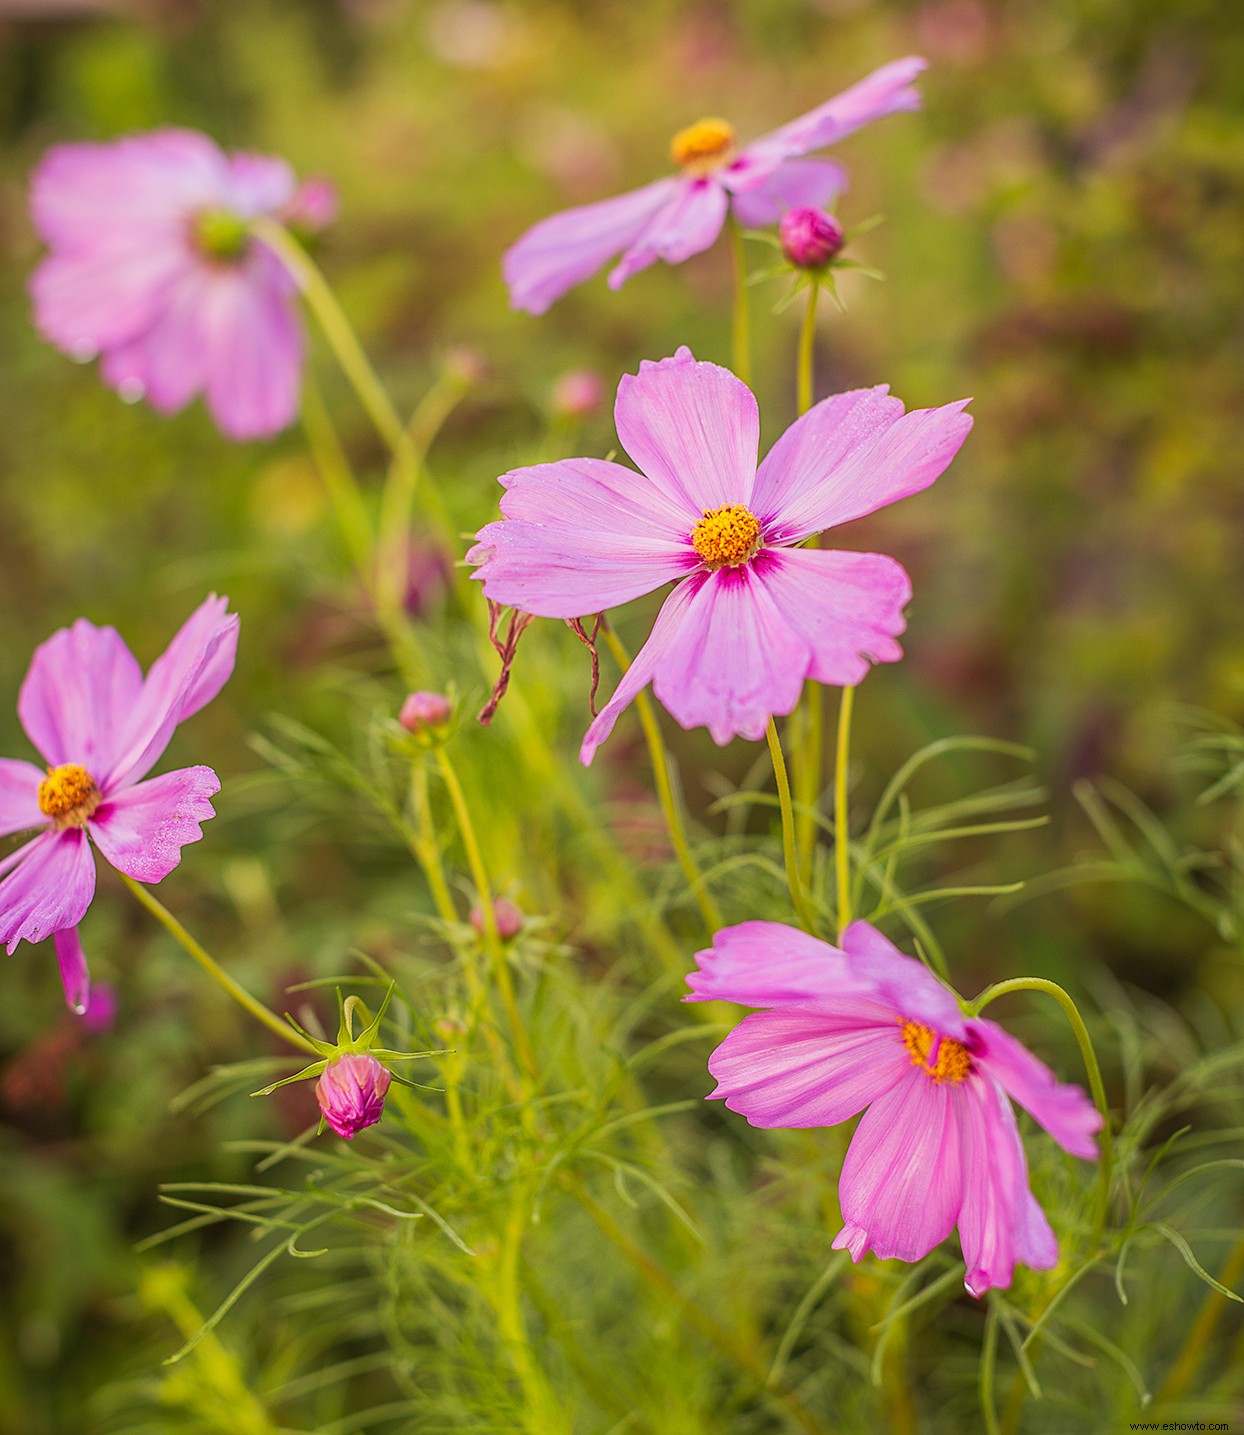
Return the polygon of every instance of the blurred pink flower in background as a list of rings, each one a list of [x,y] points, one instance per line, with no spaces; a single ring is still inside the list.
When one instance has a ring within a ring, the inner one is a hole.
[[[83,618],[54,634],[36,650],[19,695],[18,714],[25,732],[48,766],[43,770],[25,761],[0,758],[0,837],[31,830],[38,834],[0,861],[0,941],[12,952],[20,941],[38,942],[53,935],[68,1004],[81,1015],[90,1009],[87,968],[77,928],[95,893],[95,866],[90,841],[111,865],[139,882],[158,883],[179,864],[181,847],[201,839],[201,823],[215,815],[210,799],[221,787],[215,772],[201,765],[141,781],[168,745],[176,726],[213,699],[233,672],[239,619],[227,612],[228,599],[211,596],[192,614],[145,676],[115,628],[98,628]]]
[[[863,1113],[843,1163],[838,1196],[845,1224],[832,1243],[858,1262],[869,1249],[882,1259],[920,1260],[958,1226],[967,1269],[964,1284],[973,1297],[1010,1285],[1016,1262],[1046,1270],[1058,1263],[1058,1242],[1029,1188],[1026,1158],[1009,1098],[1019,1103],[1069,1154],[1095,1160],[1101,1116],[1080,1087],[1058,1083],[1051,1071],[994,1022],[964,1015],[955,996],[919,962],[902,954],[867,922],[853,922],[842,935],[842,951],[782,923],[753,921],[719,931],[688,980],[695,1001],[724,1000],[762,1009],[744,1018],[709,1058],[708,1068],[719,1084],[711,1095],[761,1128],[834,1126]]]
[[[373,1056],[367,1053],[346,1053],[328,1063],[316,1084],[315,1093],[325,1121],[338,1136],[348,1140],[367,1127],[379,1121],[383,1113],[384,1099],[391,1083],[391,1073]]]
[[[485,526],[468,555],[490,601],[539,616],[572,620],[612,608],[677,579],[647,641],[585,736],[580,759],[588,764],[623,710],[647,683],[683,728],[706,726],[719,745],[739,735],[759,740],[771,716],[792,712],[806,678],[835,685],[858,684],[872,662],[897,661],[910,585],[905,569],[886,555],[800,547],[809,536],[867,514],[928,486],[947,468],[972,425],[962,402],[908,413],[884,386],[832,396],[813,407],[784,433],[758,468],[759,414],[753,393],[729,370],[694,359],[685,346],[673,358],[641,364],[638,376],[623,376],[614,408],[618,438],[641,471],[586,457],[517,469],[503,476],[502,520]]]
[[[550,393],[550,409],[555,418],[563,420],[583,420],[592,416],[600,409],[606,399],[606,389],[603,379],[596,373],[589,370],[573,370],[562,374],[555,382]]]
[[[508,898],[501,897],[494,900],[493,911],[498,934],[504,941],[512,940],[522,929],[525,921],[523,911]],[[476,905],[471,908],[469,915],[470,924],[477,934],[484,936],[486,924],[482,906]]]
[[[303,343],[294,282],[273,253],[249,235],[249,223],[262,215],[284,220],[303,234],[327,222],[335,209],[335,193],[324,180],[311,181],[301,189],[284,160],[243,153],[227,155],[208,137],[187,130],[169,129],[108,142],[57,145],[44,156],[33,177],[30,196],[34,224],[50,250],[30,281],[37,325],[44,336],[80,362],[101,356],[103,379],[127,400],[146,398],[160,413],[175,413],[201,392],[223,434],[239,441],[274,434],[294,420],[298,407]]]
[[[918,108],[920,100],[912,83],[926,63],[916,56],[886,64],[848,90],[792,122],[738,149],[734,129],[725,119],[705,118],[676,134],[670,153],[683,172],[615,198],[565,211],[541,221],[521,237],[504,255],[503,270],[513,307],[538,314],[620,252],[623,257],[608,278],[611,289],[659,259],[676,264],[712,246],[730,211],[744,228],[774,224],[789,206],[828,204],[846,186],[844,171],[834,162],[803,157],[837,141],[875,119],[894,112]]]

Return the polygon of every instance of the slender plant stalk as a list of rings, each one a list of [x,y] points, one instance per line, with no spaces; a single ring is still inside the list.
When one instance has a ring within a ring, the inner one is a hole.
[[[768,744],[774,770],[781,815],[786,876],[792,902],[801,924],[807,932],[815,933],[817,929],[816,919],[803,888],[799,875],[794,814],[789,781],[775,720],[770,718],[767,730]]]
[[[1156,1397],[1158,1404],[1174,1402],[1183,1396],[1199,1369],[1207,1348],[1229,1303],[1227,1297],[1211,1289],[1206,1296],[1203,1306]],[[1222,1285],[1233,1289],[1244,1275],[1244,1233],[1229,1254],[1218,1277]]]
[[[321,1055],[315,1046],[263,1004],[253,997],[210,956],[173,914],[140,883],[123,873],[119,873],[121,879],[141,904],[148,909],[192,958],[202,967],[223,990],[253,1017],[290,1044],[315,1056]]]
[[[732,217],[728,222],[734,266],[734,289],[732,338],[734,371],[741,380],[750,386],[751,374],[750,297],[747,282],[747,268],[743,237],[737,222]]]
[[[521,1264],[523,1230],[530,1216],[526,1195],[516,1199],[507,1216],[500,1249],[494,1268],[495,1280],[490,1282],[492,1303],[497,1314],[499,1332],[519,1381],[526,1409],[528,1435],[551,1435],[568,1429],[565,1412],[548,1385],[532,1350],[522,1309]]]
[[[447,923],[457,923],[458,913],[444,871],[442,858],[430,805],[426,764],[420,755],[412,761],[411,778],[411,807],[415,823],[415,830],[411,837],[412,850],[425,877],[439,915]]]
[[[850,737],[854,692],[854,687],[844,687],[841,692],[836,745],[835,776],[835,859],[837,898],[837,922],[840,936],[852,920],[850,870],[850,856],[849,769]]]
[[[373,540],[370,521],[360,489],[330,419],[322,396],[310,372],[303,376],[301,416],[309,448],[324,485],[352,562],[361,580],[369,587]]]
[[[640,692],[636,699],[636,705],[649,751],[658,798],[676,854],[710,932],[716,932],[724,923],[720,911],[705,884],[693,854],[673,787],[668,756],[654,709],[647,692]],[[611,627],[603,624],[600,630],[621,670],[624,674],[631,664],[629,654]]]
[[[816,326],[817,303],[820,287],[815,280],[807,285],[808,296],[800,331],[797,355],[797,403],[800,416],[812,407],[814,388],[814,349]]]

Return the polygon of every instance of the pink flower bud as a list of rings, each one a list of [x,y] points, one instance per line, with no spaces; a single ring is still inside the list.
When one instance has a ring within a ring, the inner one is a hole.
[[[467,345],[459,345],[451,348],[445,353],[443,361],[445,372],[466,388],[478,388],[489,379],[489,367],[487,361],[479,351]]]
[[[509,940],[516,936],[524,924],[524,914],[514,903],[503,897],[495,900],[493,904],[494,915],[499,936],[504,940]],[[477,905],[471,909],[469,916],[470,923],[476,932],[482,936],[485,930],[484,916],[482,907]]]
[[[383,1112],[384,1099],[391,1082],[391,1074],[374,1056],[349,1053],[331,1060],[316,1084],[315,1093],[325,1120],[335,1133],[345,1139],[351,1139],[361,1130],[379,1121]]]
[[[406,697],[399,714],[399,723],[413,734],[442,726],[448,722],[452,714],[452,705],[444,695],[423,691],[416,691]]]
[[[590,417],[601,408],[606,395],[604,382],[598,374],[588,370],[574,370],[561,375],[554,384],[551,393],[550,404],[553,415],[558,418],[568,420],[582,420]]]
[[[845,242],[845,234],[837,219],[810,205],[789,210],[782,218],[778,229],[782,251],[788,261],[797,267],[812,270],[821,269],[841,252]]]
[[[312,177],[303,182],[283,209],[281,216],[284,222],[299,233],[316,234],[333,222],[337,215],[339,205],[336,187],[324,177]]]

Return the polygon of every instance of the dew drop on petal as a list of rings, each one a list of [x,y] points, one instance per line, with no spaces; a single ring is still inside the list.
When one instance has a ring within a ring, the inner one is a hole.
[[[98,348],[88,341],[82,340],[74,344],[70,350],[70,356],[74,362],[81,364],[91,363],[98,355]]]
[[[128,404],[135,404],[144,398],[146,391],[146,386],[141,380],[131,377],[122,380],[118,385],[117,391],[122,401]]]

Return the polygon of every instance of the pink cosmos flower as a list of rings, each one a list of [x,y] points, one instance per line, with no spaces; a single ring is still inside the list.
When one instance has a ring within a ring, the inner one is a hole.
[[[771,716],[792,712],[806,678],[837,686],[859,683],[871,662],[896,661],[910,586],[905,570],[889,556],[799,547],[808,537],[926,488],[946,469],[972,425],[962,402],[908,413],[884,386],[836,395],[817,404],[784,433],[757,469],[759,418],[755,396],[736,376],[714,364],[697,362],[685,346],[672,358],[648,364],[620,381],[614,415],[619,439],[642,472],[597,459],[573,459],[514,470],[502,477],[504,520],[485,526],[469,554],[489,600],[539,616],[568,619],[594,614],[680,579],[662,607],[650,637],[584,738],[580,760],[588,764],[621,712],[647,683],[682,727],[706,726],[719,745],[737,736],[760,739]]]
[[[351,1139],[361,1130],[379,1121],[383,1112],[384,1099],[391,1082],[391,1073],[373,1056],[367,1053],[351,1053],[342,1055],[328,1063],[316,1084],[315,1093],[325,1120],[336,1134],[345,1139]]]
[[[53,935],[68,1004],[80,1014],[87,1009],[89,990],[86,963],[77,928],[94,895],[95,871],[91,842],[111,865],[139,882],[158,883],[179,864],[181,847],[201,838],[200,824],[215,815],[210,799],[221,787],[214,771],[201,765],[142,780],[165,750],[176,726],[215,697],[233,670],[239,618],[227,612],[228,600],[212,595],[192,614],[145,676],[115,629],[96,627],[84,618],[55,633],[36,650],[19,695],[18,716],[27,735],[48,766],[43,769],[21,760],[0,759],[0,837],[31,830],[37,834],[0,861],[0,940],[11,954],[20,941],[38,942]]]
[[[513,306],[537,315],[620,252],[623,257],[607,280],[613,290],[660,258],[677,264],[713,245],[731,209],[738,224],[751,229],[776,222],[788,206],[829,204],[847,185],[843,169],[832,161],[803,158],[887,114],[919,108],[920,98],[911,81],[926,67],[923,58],[910,57],[885,65],[854,86],[801,117],[739,149],[733,127],[721,118],[705,118],[676,134],[671,144],[671,157],[683,172],[615,198],[566,211],[541,221],[521,237],[504,255],[503,270]]]
[[[294,282],[275,255],[247,232],[250,221],[260,216],[275,216],[302,232],[327,223],[336,202],[330,186],[314,180],[300,190],[288,165],[281,159],[241,153],[226,155],[211,139],[193,131],[167,129],[105,143],[72,143],[52,148],[33,176],[31,198],[34,224],[50,251],[31,279],[36,322],[43,335],[79,361],[101,355],[104,381],[128,399],[146,398],[161,413],[177,412],[201,391],[222,433],[239,440],[271,435],[291,423],[297,412],[303,344]]]
[[[1051,1071],[993,1021],[964,1016],[956,997],[920,963],[902,954],[866,921],[853,922],[842,935],[843,951],[783,924],[753,921],[720,931],[688,980],[693,1000],[726,1000],[764,1009],[747,1016],[709,1058],[709,1070],[719,1083],[712,1095],[760,1128],[833,1126],[864,1112],[844,1160],[839,1193],[844,1225],[832,1244],[858,1260],[870,1249],[881,1259],[920,1260],[958,1226],[966,1266],[965,1287],[974,1296],[1009,1285],[1016,1262],[1046,1270],[1057,1264],[1058,1244],[1028,1185],[1026,1158],[1009,1098],[1019,1103],[1070,1154],[1094,1160],[1101,1117],[1080,1087],[1057,1083]]]

